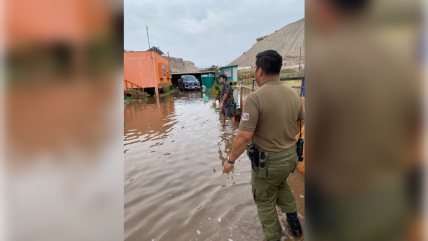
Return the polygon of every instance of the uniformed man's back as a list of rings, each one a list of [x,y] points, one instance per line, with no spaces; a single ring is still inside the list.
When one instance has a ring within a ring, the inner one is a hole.
[[[299,96],[296,91],[279,81],[279,76],[265,81],[260,88],[248,96],[246,100],[242,120],[240,126],[240,130],[254,131],[254,142],[260,151],[272,153],[282,151],[296,144],[295,136],[298,130],[296,124],[296,120],[304,117],[303,107]]]
[[[295,169],[302,154],[297,154],[296,135],[298,130],[296,125],[303,123],[304,113],[301,100],[296,92],[290,87],[280,82],[279,76],[283,59],[275,50],[267,50],[256,55],[255,80],[260,88],[248,96],[244,105],[238,134],[235,139],[231,153],[224,164],[224,168],[228,171],[232,170],[235,160],[246,150],[252,164],[251,177],[252,192],[266,240],[280,240],[282,236],[282,229],[278,219],[277,206],[286,214],[288,223],[295,236],[302,236],[302,230],[297,213],[299,209],[289,185],[286,180]],[[254,145],[248,145],[252,139]]]

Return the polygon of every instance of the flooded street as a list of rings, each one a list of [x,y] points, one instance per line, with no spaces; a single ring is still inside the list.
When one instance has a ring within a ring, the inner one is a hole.
[[[231,151],[234,138],[238,131],[232,129],[230,121],[226,121],[226,127],[221,127],[220,112],[208,90],[203,94],[199,91],[180,91],[164,97],[151,97],[146,100],[132,102],[125,107],[124,118],[125,124],[124,138],[125,148],[124,179],[125,241],[212,240],[234,240],[264,240],[262,228],[258,218],[257,209],[252,197],[250,181],[251,175],[251,163],[244,152],[236,162],[234,173],[222,172],[222,165]],[[300,207],[299,216],[304,230],[304,178],[296,171],[288,177],[288,182]],[[304,238],[296,239],[286,223],[285,214],[279,213],[283,229],[283,239],[304,240]],[[251,91],[243,88],[244,98]]]

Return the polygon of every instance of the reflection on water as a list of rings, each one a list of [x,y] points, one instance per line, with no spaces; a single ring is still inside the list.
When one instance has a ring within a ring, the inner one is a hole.
[[[219,111],[210,93],[197,91],[178,92],[161,98],[152,97],[145,100],[133,102],[126,107],[124,114],[126,124],[124,136],[125,150],[125,181],[125,240],[154,241],[169,240],[264,240],[261,225],[259,221],[256,207],[252,198],[250,182],[251,171],[250,162],[245,153],[238,158],[233,174],[222,171],[222,164],[230,152],[237,129],[233,131],[229,120],[225,127],[221,126]],[[288,182],[293,189],[297,201],[302,209],[301,214],[304,215],[304,186],[303,179],[297,172],[289,178]],[[292,237],[285,220],[281,219],[284,226],[283,236]],[[243,89],[244,98],[250,91]]]

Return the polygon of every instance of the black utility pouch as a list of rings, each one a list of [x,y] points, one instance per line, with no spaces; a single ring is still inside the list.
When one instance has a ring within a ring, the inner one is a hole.
[[[297,146],[297,151],[296,149],[297,153],[299,162],[302,162],[304,158],[303,155],[303,148],[304,140],[300,137],[297,142],[296,144]]]
[[[302,139],[301,126],[301,118],[299,122],[300,124],[300,135],[298,140],[296,144],[296,151],[299,159],[297,160],[300,162],[302,162],[304,160],[303,153],[304,140]]]
[[[263,178],[267,178],[267,169],[266,171],[267,157],[266,159],[267,152],[265,156],[265,153],[263,152],[261,152],[260,159],[260,164],[259,173],[258,177]]]
[[[259,167],[259,154],[258,150],[255,146],[251,145],[248,145],[247,150],[248,148],[248,156],[249,156],[251,161],[252,167]]]

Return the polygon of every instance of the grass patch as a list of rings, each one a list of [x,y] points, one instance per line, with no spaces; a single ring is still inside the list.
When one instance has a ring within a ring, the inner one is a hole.
[[[221,90],[221,86],[220,86],[215,83],[213,86],[214,87],[207,90],[212,94],[213,97],[219,96],[219,91]]]
[[[167,93],[171,91],[171,83],[165,83],[165,88],[164,92]]]
[[[141,91],[134,89],[128,89],[128,91],[132,93],[137,94],[141,93]]]
[[[303,74],[304,70],[302,68],[300,72],[298,70],[290,69],[282,69],[280,73],[280,78],[284,78],[293,77],[303,76]]]
[[[131,97],[125,97],[124,100],[124,107],[125,107],[132,102],[138,100],[133,96],[129,96]]]
[[[295,77],[303,76],[304,71],[302,68],[300,72],[298,70],[292,69],[282,69],[280,72],[280,78],[284,78]],[[250,77],[249,83],[243,83],[243,75],[250,74],[250,76],[254,76],[254,70],[252,69],[248,69],[244,70],[239,70],[238,73],[238,83],[241,84],[241,83],[245,86],[252,86],[252,83],[254,79],[253,77]],[[285,81],[287,85],[294,86],[300,86],[301,81],[297,80],[291,80],[289,81]],[[257,87],[257,85],[255,82],[255,86]]]
[[[161,97],[169,95],[177,91],[176,90],[176,89],[172,87],[173,88],[168,87],[168,91],[163,93],[159,95]]]
[[[291,86],[301,86],[301,80],[292,80],[288,81],[283,81],[284,84]]]
[[[137,99],[133,96],[128,96],[124,98],[124,107],[125,107],[129,104],[134,101],[141,100],[145,100],[152,95],[148,94],[149,93],[144,93],[144,97],[141,99]],[[134,93],[136,92],[133,91],[129,91]]]

